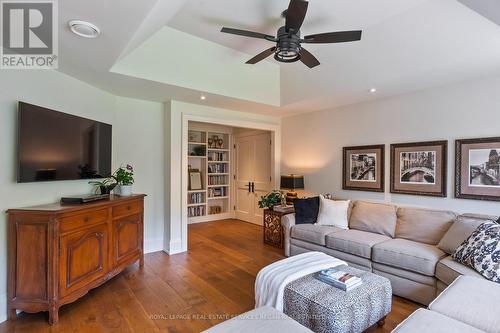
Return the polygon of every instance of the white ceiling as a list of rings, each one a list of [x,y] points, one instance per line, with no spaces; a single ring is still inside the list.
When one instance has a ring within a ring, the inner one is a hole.
[[[330,31],[363,29],[363,38],[359,42],[328,45],[309,45],[305,46],[322,62],[321,66],[311,70],[300,63],[280,64],[281,77],[280,88],[281,106],[272,106],[255,100],[251,101],[223,92],[209,93],[203,104],[250,112],[284,115],[336,107],[395,95],[489,75],[500,74],[500,26],[455,0],[310,0],[309,9],[302,31],[304,35]],[[87,0],[60,0],[60,70],[118,95],[161,101],[173,99],[200,104],[200,90],[194,79],[191,87],[159,82],[142,73],[129,74],[124,70],[121,74],[109,72],[111,68],[142,47],[143,42],[160,31],[165,25],[224,47],[236,50],[235,55],[223,61],[242,63],[241,51],[249,58],[271,46],[270,42],[220,33],[221,26],[245,29],[274,34],[283,22],[279,14],[288,6],[288,0]],[[72,35],[65,26],[69,19],[83,19],[97,24],[104,33],[97,39],[88,40]],[[160,61],[154,65],[167,72],[169,63]],[[175,41],[166,40],[172,52],[176,52]],[[377,95],[367,93],[372,86],[378,89]],[[198,57],[209,56],[200,50]],[[147,51],[154,54],[156,49],[152,48]],[[243,76],[233,80],[245,80]],[[267,66],[263,63],[252,66]]]

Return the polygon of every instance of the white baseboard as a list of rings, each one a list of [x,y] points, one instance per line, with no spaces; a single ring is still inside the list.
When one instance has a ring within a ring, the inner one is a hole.
[[[4,294],[0,294],[0,323],[6,321],[7,319],[7,293],[2,293]]]
[[[185,252],[182,248],[182,243],[181,239],[175,239],[177,240],[172,240],[164,250],[167,254],[171,255],[179,253]]]
[[[144,253],[149,253],[161,251],[163,250],[163,239],[161,238],[157,238],[155,239],[146,239],[144,242]]]

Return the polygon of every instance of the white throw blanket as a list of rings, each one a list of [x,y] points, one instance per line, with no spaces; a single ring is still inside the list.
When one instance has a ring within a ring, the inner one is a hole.
[[[257,276],[255,284],[255,294],[256,308],[263,306],[270,306],[275,308],[280,311],[283,311],[283,300],[284,290],[287,284],[309,274],[329,268],[344,265],[348,263],[320,252],[308,252],[278,261],[267,266],[260,270]]]

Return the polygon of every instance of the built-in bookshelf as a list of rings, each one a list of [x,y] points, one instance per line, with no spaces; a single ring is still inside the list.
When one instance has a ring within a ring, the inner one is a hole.
[[[231,137],[229,133],[198,130],[190,129],[188,132],[188,170],[199,170],[201,174],[202,189],[192,190],[188,187],[187,201],[189,222],[193,223],[219,219],[222,215],[230,213],[231,187],[231,170],[230,141]]]

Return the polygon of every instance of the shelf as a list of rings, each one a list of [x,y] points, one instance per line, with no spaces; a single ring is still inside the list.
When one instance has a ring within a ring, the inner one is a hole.
[[[229,152],[229,149],[212,148],[208,148],[208,151],[223,152]]]
[[[188,199],[195,197],[199,200],[203,200],[205,203],[194,203],[188,204],[188,212],[195,213],[203,210],[203,214],[199,215],[189,216],[189,223],[195,223],[211,221],[220,218],[230,218],[234,216],[233,210],[229,208],[232,197],[231,191],[232,181],[232,152],[231,133],[213,132],[209,130],[195,130],[191,128],[188,134],[192,135],[188,140],[188,157],[187,164],[195,169],[199,169],[202,173],[202,178],[203,190],[188,190]],[[225,143],[221,146],[215,144],[209,145],[207,141],[215,135]],[[209,211],[215,212],[217,208],[210,208],[211,207],[220,206],[221,212],[218,214],[210,214]],[[202,153],[205,152],[205,156],[191,156],[190,154]],[[214,173],[209,173],[210,169]]]
[[[186,206],[191,207],[200,206],[204,206],[208,203],[197,203],[195,204],[189,204]]]

